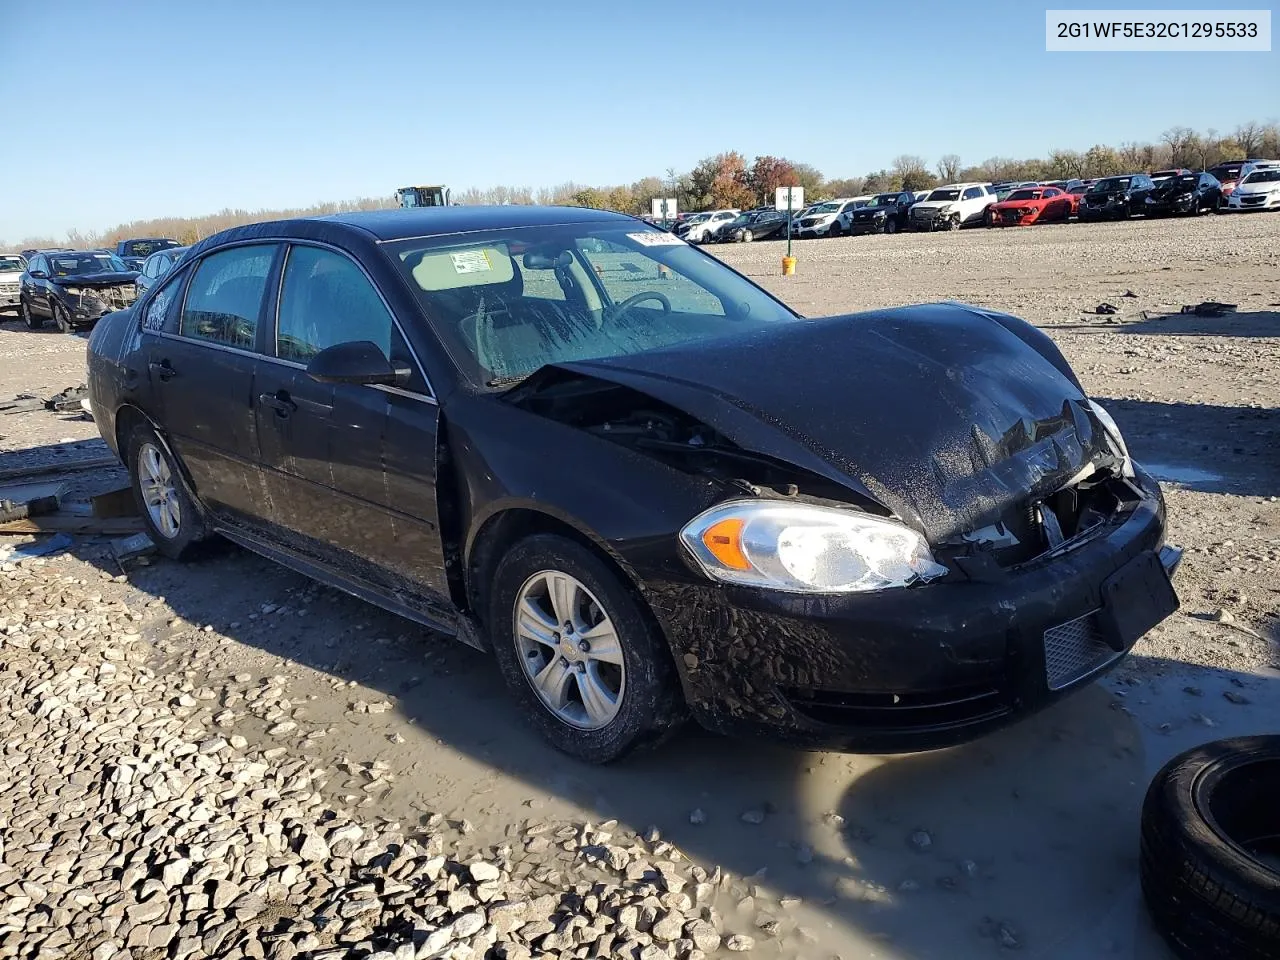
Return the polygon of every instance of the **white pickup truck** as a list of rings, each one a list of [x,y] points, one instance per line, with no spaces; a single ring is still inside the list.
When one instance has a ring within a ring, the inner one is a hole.
[[[998,200],[988,183],[958,183],[938,187],[932,190],[925,199],[912,207],[908,219],[908,226],[910,230],[929,231],[940,229],[957,230],[966,225],[979,225],[984,224],[986,209]]]
[[[25,259],[17,255],[0,254],[0,311],[7,311],[11,310],[16,314],[20,309],[20,278],[26,267]]]

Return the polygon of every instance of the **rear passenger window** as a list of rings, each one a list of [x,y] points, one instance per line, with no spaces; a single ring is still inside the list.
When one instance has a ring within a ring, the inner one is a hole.
[[[143,329],[149,332],[157,333],[167,330],[172,331],[174,325],[171,321],[175,313],[175,304],[182,285],[182,274],[168,280],[157,292],[147,305],[142,323]]]
[[[180,318],[179,332],[182,336],[246,350],[255,349],[257,327],[267,280],[277,248],[274,244],[237,247],[204,257],[196,268]]]
[[[981,198],[984,194],[984,190],[979,187],[973,187],[965,190],[963,196],[964,200]]]

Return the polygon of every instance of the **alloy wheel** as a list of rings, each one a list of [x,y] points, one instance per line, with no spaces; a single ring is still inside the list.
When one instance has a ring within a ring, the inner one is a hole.
[[[618,714],[625,692],[626,672],[621,642],[610,617],[596,597],[577,578],[556,570],[542,570],[527,579],[516,595],[513,619],[516,651],[527,680],[545,707],[561,721],[580,730],[598,730],[608,725]]]
[[[150,520],[158,532],[167,539],[171,540],[177,537],[181,528],[181,507],[171,470],[163,454],[153,443],[144,442],[138,451],[138,471],[139,483]]]

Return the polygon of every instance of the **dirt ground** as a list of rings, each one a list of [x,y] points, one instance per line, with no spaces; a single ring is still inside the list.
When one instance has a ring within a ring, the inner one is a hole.
[[[439,812],[461,827],[452,842],[476,851],[502,842],[531,819],[597,822],[612,817],[636,831],[654,825],[695,863],[743,877],[725,911],[750,913],[765,904],[784,921],[773,935],[760,935],[753,955],[917,959],[1022,955],[1040,958],[1168,958],[1141,908],[1137,886],[1137,815],[1148,780],[1174,752],[1219,736],[1280,730],[1280,216],[1260,215],[811,241],[796,244],[798,275],[780,277],[781,241],[711,249],[809,317],[930,300],[962,300],[1024,316],[1052,334],[1093,395],[1114,412],[1135,457],[1161,477],[1168,499],[1171,541],[1187,547],[1177,583],[1183,609],[1141,641],[1123,668],[1035,718],[966,747],[898,758],[805,753],[686,732],[660,751],[608,770],[585,767],[552,752],[522,723],[488,658],[229,546],[190,566],[158,561],[120,574],[104,541],[80,540],[72,552],[23,565],[36,577],[123,600],[146,613],[137,629],[154,650],[152,667],[170,682],[279,677],[297,730],[267,734],[274,720],[237,707],[233,730],[250,744],[281,746],[331,774],[327,795],[370,816],[399,821]],[[30,332],[5,317],[0,326],[0,398],[20,393],[50,394],[83,381],[83,340],[48,331]],[[0,417],[0,467],[101,450],[93,423],[73,415],[38,412]],[[1180,313],[1181,306],[1208,300],[1237,304],[1237,312],[1215,319]],[[78,477],[76,495],[111,486],[119,471]],[[351,764],[384,763],[374,790]],[[1119,308],[1114,316],[1093,312],[1104,301]]]

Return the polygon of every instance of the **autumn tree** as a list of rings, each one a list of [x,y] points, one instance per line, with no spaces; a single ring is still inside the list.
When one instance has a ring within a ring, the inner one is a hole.
[[[868,178],[858,177],[847,178],[827,181],[823,189],[824,194],[834,197],[857,197],[867,190]],[[809,199],[807,192],[805,200]]]
[[[1242,157],[1255,157],[1260,156],[1263,138],[1265,134],[1265,128],[1254,122],[1248,122],[1237,127],[1233,135],[1234,141],[1240,145]]]
[[[937,166],[938,177],[942,182],[947,183],[958,182],[961,168],[961,158],[955,153],[940,156]]]
[[[936,181],[922,158],[915,155],[899,155],[893,159],[892,171],[896,182],[893,189],[912,190],[920,190],[932,187]]]
[[[1189,154],[1196,136],[1195,132],[1189,128],[1182,126],[1170,128],[1161,134],[1161,141],[1168,147],[1170,164],[1175,167],[1186,167],[1193,161]]]
[[[747,181],[754,194],[756,206],[773,205],[776,197],[776,190],[780,187],[795,187],[800,186],[793,164],[785,159],[766,155],[756,157],[748,174]]]

